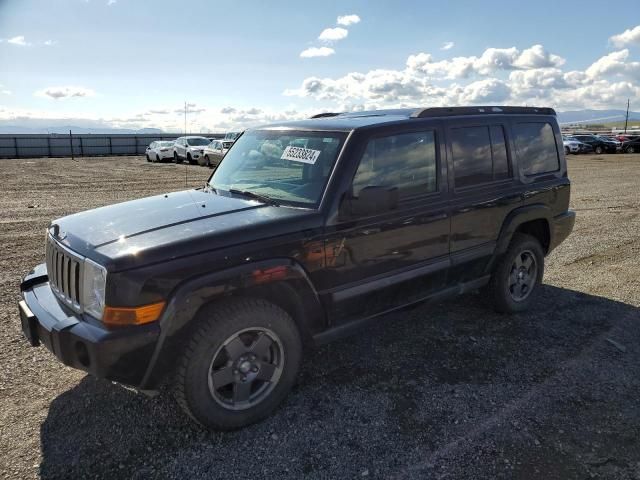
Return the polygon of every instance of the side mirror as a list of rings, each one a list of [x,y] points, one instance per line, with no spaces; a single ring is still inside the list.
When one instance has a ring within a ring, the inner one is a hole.
[[[368,186],[360,190],[358,198],[355,197],[345,200],[351,205],[347,212],[355,216],[369,216],[390,211],[397,208],[399,195],[397,187]]]

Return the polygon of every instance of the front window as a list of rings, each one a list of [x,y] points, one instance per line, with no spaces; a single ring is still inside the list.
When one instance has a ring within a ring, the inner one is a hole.
[[[205,146],[209,144],[210,140],[203,137],[204,138],[191,138],[187,139],[187,144],[190,146]]]
[[[223,191],[243,191],[265,196],[283,203],[295,206],[312,207],[318,204],[339,152],[346,137],[345,133],[257,130],[245,133],[236,141],[210,179],[209,183],[212,188]]]

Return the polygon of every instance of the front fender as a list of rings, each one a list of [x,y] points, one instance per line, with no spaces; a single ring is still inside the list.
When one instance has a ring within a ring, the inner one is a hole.
[[[322,329],[325,321],[324,310],[314,287],[303,267],[292,259],[280,258],[249,263],[190,279],[180,284],[171,295],[164,312],[159,321],[160,335],[149,365],[139,388],[144,389],[154,389],[163,378],[173,367],[179,355],[179,335],[195,318],[200,308],[211,302],[240,291],[249,291],[260,288],[268,288],[275,285],[286,285],[288,292],[297,297],[303,314],[298,316],[298,325],[304,338],[308,338]]]

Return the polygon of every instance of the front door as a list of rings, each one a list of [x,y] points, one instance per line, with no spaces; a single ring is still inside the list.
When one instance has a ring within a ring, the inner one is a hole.
[[[443,151],[440,146],[441,131],[434,125],[416,131],[370,136],[362,153],[348,195],[357,200],[360,192],[367,187],[386,187],[397,190],[398,202],[394,209],[365,215],[342,212],[333,225],[328,225],[325,247],[327,267],[320,281],[321,298],[330,314],[329,320],[333,325],[372,316],[423,298],[433,291],[442,288],[445,282],[448,259],[450,221],[446,199],[447,191],[446,170],[442,168]]]

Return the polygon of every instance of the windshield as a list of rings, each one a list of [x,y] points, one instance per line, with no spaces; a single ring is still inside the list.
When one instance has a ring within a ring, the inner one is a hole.
[[[234,190],[250,192],[268,197],[290,205],[308,207],[317,205],[339,152],[346,137],[344,133],[282,131],[257,130],[245,133],[232,146],[212,176],[209,183],[213,189],[225,191]]]
[[[191,146],[203,146],[207,145],[212,141],[208,139],[203,137],[196,137],[194,138],[188,138],[187,140],[187,144]]]

